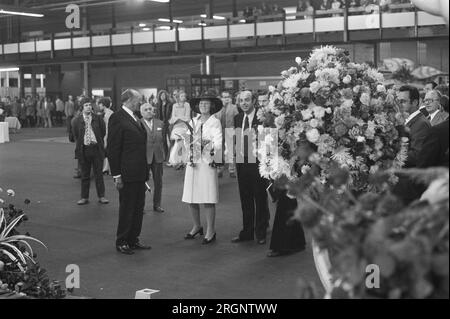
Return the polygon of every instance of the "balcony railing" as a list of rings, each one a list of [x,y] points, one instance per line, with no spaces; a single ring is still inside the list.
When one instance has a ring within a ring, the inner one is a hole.
[[[102,48],[111,48],[111,53],[114,47],[132,47],[140,45],[157,45],[166,43],[174,43],[173,51],[177,51],[182,42],[201,41],[203,49],[207,41],[229,41],[243,39],[256,39],[263,37],[311,34],[314,40],[317,34],[331,32],[343,32],[348,35],[351,31],[368,30],[378,30],[382,41],[383,30],[394,28],[414,28],[414,36],[419,37],[419,28],[433,26],[446,26],[443,19],[415,9],[409,5],[392,5],[389,11],[378,10],[378,12],[368,13],[364,8],[331,10],[311,12],[298,12],[293,14],[252,17],[251,19],[242,17],[228,18],[222,21],[204,19],[197,21],[191,21],[191,25],[183,23],[183,27],[177,24],[172,24],[170,30],[159,30],[156,25],[149,31],[143,31],[134,27],[123,29],[112,29],[86,32],[80,31],[63,34],[53,34],[19,43],[0,44],[0,53],[3,57],[14,54],[36,54],[49,51],[54,58],[56,51]],[[348,41],[348,37],[344,36],[344,40]]]

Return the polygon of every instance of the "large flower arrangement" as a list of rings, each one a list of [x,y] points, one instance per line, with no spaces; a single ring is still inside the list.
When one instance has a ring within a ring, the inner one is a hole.
[[[279,133],[278,152],[267,152],[267,144],[273,142],[269,138],[258,146],[258,156],[260,160],[260,172],[262,176],[275,180],[296,181],[315,167],[316,176],[322,183],[328,180],[330,170],[336,164],[350,171],[349,187],[362,191],[370,188],[369,177],[380,170],[402,167],[406,159],[408,142],[401,129],[405,117],[396,106],[394,92],[387,90],[383,84],[383,75],[365,64],[351,63],[348,52],[334,47],[327,46],[313,51],[308,60],[296,59],[297,66],[282,72],[283,79],[276,88],[270,87],[272,95],[270,104],[265,108],[258,109],[258,118],[264,123],[264,127],[276,127]],[[388,183],[395,183],[396,179],[393,173]]]

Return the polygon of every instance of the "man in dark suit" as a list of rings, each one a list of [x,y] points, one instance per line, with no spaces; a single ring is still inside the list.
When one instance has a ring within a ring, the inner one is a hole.
[[[145,202],[146,182],[149,176],[148,172],[146,151],[147,135],[145,129],[142,124],[134,113],[138,111],[141,103],[141,96],[137,91],[129,89],[122,93],[121,100],[123,104],[122,108],[111,116],[109,122],[107,146],[108,159],[110,164],[111,174],[114,179],[115,185],[119,192],[119,220],[117,232],[116,247],[119,252],[128,255],[134,254],[134,250],[152,249],[150,246],[146,246],[140,243],[139,238],[141,231]]]
[[[419,103],[420,95],[418,90],[414,87],[406,85],[401,87],[397,96],[397,100],[399,103],[402,111],[410,114],[405,123],[406,130],[409,132],[409,143],[408,158],[405,164],[405,168],[413,168],[418,166],[418,159],[423,149],[423,143],[431,127],[430,123],[423,113],[419,109]],[[399,176],[399,181],[393,191],[405,204],[408,204],[419,198],[425,189],[422,185],[412,180],[407,176],[401,174]]]
[[[422,149],[422,145],[425,138],[431,125],[429,121],[419,109],[419,103],[420,95],[417,88],[410,86],[402,86],[399,91],[397,98],[402,110],[410,115],[406,120],[405,126],[409,132],[410,144],[408,155],[407,167],[417,167],[417,158]]]
[[[162,213],[165,211],[161,206],[163,179],[163,163],[165,158],[164,145],[164,123],[160,120],[155,118],[156,114],[156,108],[147,103],[141,106],[140,110],[142,117],[141,121],[147,133],[147,158],[148,168],[152,174],[154,185],[153,208],[155,212]]]
[[[259,170],[259,165],[253,153],[253,144],[250,135],[252,130],[256,135],[258,125],[261,125],[256,115],[256,108],[257,98],[249,91],[243,91],[239,96],[239,104],[243,112],[235,116],[235,124],[237,138],[236,149],[237,155],[236,159],[238,180],[241,203],[243,215],[243,229],[238,236],[231,241],[235,243],[253,240],[256,234],[257,243],[263,245],[266,243],[266,236],[270,215],[266,189],[268,185],[268,181],[261,177]]]
[[[423,144],[423,148],[422,152],[418,155],[417,163],[419,168],[440,167],[449,167],[449,118],[446,121],[430,128]]]
[[[81,198],[77,204],[80,205],[85,205],[89,203],[89,196],[91,168],[93,168],[97,193],[100,204],[108,204],[109,202],[105,197],[105,188],[102,171],[103,160],[105,156],[104,139],[106,132],[106,128],[103,120],[92,111],[92,103],[89,98],[85,98],[81,101],[83,109],[81,113],[73,121],[72,132],[76,145],[75,153],[76,157],[79,161],[81,169]]]

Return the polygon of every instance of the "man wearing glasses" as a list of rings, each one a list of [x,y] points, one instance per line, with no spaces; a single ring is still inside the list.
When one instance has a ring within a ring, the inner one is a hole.
[[[432,90],[428,92],[427,91],[424,101],[427,110],[429,114],[428,119],[433,127],[447,120],[449,116],[450,115],[446,113],[441,110],[441,95],[438,91],[434,90]]]
[[[103,163],[105,156],[104,139],[106,132],[106,127],[104,121],[97,115],[93,113],[92,102],[88,97],[81,100],[82,111],[80,115],[74,120],[74,124],[72,128],[74,137],[76,142],[76,148],[75,153],[80,162],[81,170],[81,198],[77,204],[80,205],[85,205],[89,203],[90,176],[92,167],[94,172],[96,188],[100,204],[108,204],[109,202],[105,197],[105,186],[102,171]]]

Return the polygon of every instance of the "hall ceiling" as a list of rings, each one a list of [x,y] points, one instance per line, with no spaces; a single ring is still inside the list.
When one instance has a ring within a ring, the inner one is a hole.
[[[44,18],[37,18],[21,17],[21,32],[29,32],[41,30],[45,33],[53,33],[66,32],[65,25],[65,21],[67,14],[64,9],[67,4],[74,3],[81,5],[79,6],[87,5],[89,20],[91,25],[97,25],[110,24],[112,20],[112,3],[114,3],[115,10],[116,23],[133,22],[156,20],[159,18],[169,18],[169,5],[166,3],[162,3],[146,0],[0,0],[0,4],[13,5],[18,5],[22,7],[32,8],[36,12],[45,14]],[[173,18],[181,17],[198,16],[205,12],[210,0],[172,0],[172,6]],[[232,12],[232,8],[233,0],[213,0],[213,12],[218,14],[223,13]],[[238,12],[242,10],[247,6],[260,6],[263,0],[236,0]],[[266,0],[267,4],[277,4],[281,6],[296,6],[297,0]]]

